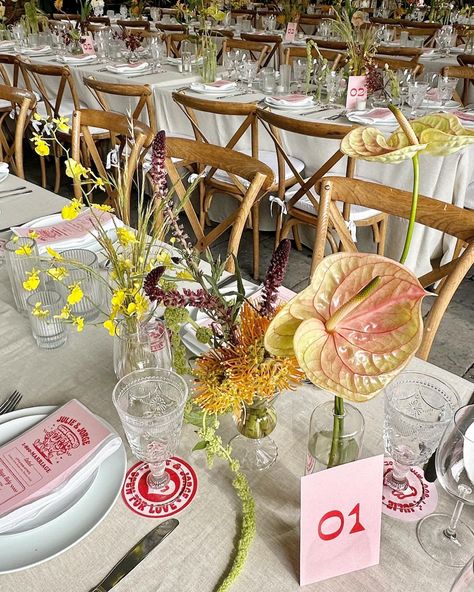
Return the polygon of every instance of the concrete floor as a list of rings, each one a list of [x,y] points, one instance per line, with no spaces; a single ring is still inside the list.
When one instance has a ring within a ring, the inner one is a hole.
[[[466,277],[458,289],[445,314],[437,334],[429,359],[432,363],[466,379],[474,383],[474,267]],[[312,252],[307,248],[303,247],[303,251],[299,252],[293,247],[290,257],[290,263],[284,285],[297,292],[308,286]],[[245,231],[243,236],[239,253],[239,264],[244,277],[251,279],[252,267],[252,239],[250,231]],[[268,265],[274,246],[274,238],[272,233],[262,233],[260,247],[261,254],[260,263],[260,277],[262,278]],[[40,179],[39,164],[36,156],[25,157],[26,175],[29,181],[39,183]],[[213,249],[214,254],[224,256],[226,252],[227,238],[225,234]],[[67,196],[72,196],[72,188],[64,176],[60,195]],[[54,171],[49,168],[51,184],[53,181]],[[428,310],[428,304],[425,299],[424,310]]]

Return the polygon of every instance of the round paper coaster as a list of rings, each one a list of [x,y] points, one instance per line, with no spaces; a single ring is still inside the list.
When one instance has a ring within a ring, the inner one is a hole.
[[[166,470],[170,477],[170,482],[161,490],[149,490],[146,481],[149,471],[147,463],[139,462],[130,468],[126,476],[122,491],[122,496],[125,503],[131,510],[142,516],[154,518],[164,518],[177,514],[189,505],[195,496],[197,489],[197,477],[192,467],[182,459],[175,457],[171,457],[166,462]]]
[[[406,490],[400,491],[394,490],[385,485],[385,476],[393,465],[393,459],[387,458],[384,462],[384,481],[382,501],[383,503],[382,510],[385,515],[404,521],[417,521],[433,512],[436,508],[438,500],[438,494],[435,484],[425,480],[423,470],[418,467],[412,467],[407,476],[409,485]]]

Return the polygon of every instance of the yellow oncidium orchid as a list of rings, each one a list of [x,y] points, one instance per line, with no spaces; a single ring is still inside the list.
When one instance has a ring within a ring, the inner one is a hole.
[[[79,283],[76,283],[69,286],[68,287],[69,291],[70,291],[68,296],[67,297],[67,303],[71,305],[73,305],[80,302],[82,299],[84,295]]]
[[[68,126],[69,118],[60,116],[62,117],[54,118],[52,119],[53,123],[55,123],[57,127],[57,130],[64,133],[69,133],[70,129],[70,128],[69,124]]]
[[[90,169],[88,169],[74,159],[72,158],[68,158],[65,163],[66,167],[66,176],[75,179],[88,178],[89,172],[90,174]]]
[[[118,309],[122,306],[124,301],[126,297],[126,294],[124,290],[118,290],[113,293],[111,300],[112,307]]]
[[[108,330],[110,336],[115,336],[116,334],[116,326],[112,319],[108,319],[103,323],[103,327]]]
[[[42,303],[40,302],[36,302],[32,311],[31,312],[32,315],[38,317],[45,317],[49,316],[50,312],[49,311],[42,308]]]
[[[84,318],[79,316],[70,317],[72,318],[72,324],[76,327],[77,331],[78,332],[82,332],[84,328]]]
[[[34,240],[38,238],[38,236],[39,236],[37,232],[33,230],[30,230],[28,233],[28,237]]]
[[[46,250],[49,255],[54,259],[59,261],[64,260],[64,257],[56,251],[50,247],[46,247]]]
[[[40,270],[33,268],[31,271],[26,273],[28,279],[23,282],[23,288],[28,291],[32,291],[36,290],[39,286],[40,282],[40,278],[39,276]]]
[[[23,255],[27,256],[31,255],[32,251],[32,247],[28,245],[24,245],[15,250],[15,254],[19,255]]]
[[[62,208],[61,213],[63,219],[70,220],[75,219],[81,210],[83,205],[81,201],[75,198],[73,198],[70,203]]]
[[[62,320],[66,320],[70,319],[71,315],[71,309],[69,305],[65,305],[62,309],[59,315],[55,315],[54,319],[55,318],[57,318]]]
[[[138,242],[136,238],[135,232],[128,228],[122,227],[117,229],[117,237],[120,244],[124,247],[134,243]]]
[[[48,269],[47,273],[54,279],[58,281],[62,281],[64,279],[68,276],[68,270],[64,267],[52,267]]]
[[[147,299],[139,293],[137,293],[134,298],[134,302],[130,302],[127,307],[127,314],[130,315],[134,314],[139,317],[143,315],[144,313],[148,311],[148,307],[149,303]]]
[[[112,213],[114,210],[110,205],[93,203],[92,202],[91,207],[98,210]]]
[[[189,271],[185,270],[181,270],[183,271],[179,271],[176,275],[177,278],[183,280],[192,281],[194,278],[192,274]]]

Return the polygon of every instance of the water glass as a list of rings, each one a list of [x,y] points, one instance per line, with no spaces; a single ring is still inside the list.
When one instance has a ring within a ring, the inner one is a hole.
[[[408,84],[408,103],[412,109],[410,115],[412,118],[416,118],[417,114],[417,111],[423,102],[424,99],[429,88],[429,84],[417,81],[413,81]]]
[[[247,82],[249,88],[252,88],[255,79],[257,74],[258,67],[257,63],[249,60],[246,60],[244,64],[244,77]]]
[[[65,261],[63,262],[68,271],[68,275],[60,285],[66,295],[67,286],[74,284],[79,284],[84,295],[78,303],[71,305],[71,309],[73,314],[84,318],[85,322],[90,322],[96,319],[100,315],[103,298],[103,285],[100,276],[99,266],[97,256],[94,252],[86,249],[71,249],[60,252]]]
[[[442,106],[444,107],[447,101],[451,100],[452,97],[457,84],[459,81],[458,79],[446,76],[439,76],[438,81],[438,98],[441,102]]]
[[[43,349],[55,349],[64,345],[67,339],[66,324],[56,317],[58,317],[65,302],[63,296],[59,291],[51,290],[40,290],[30,295],[27,299],[27,306],[29,310],[29,317],[33,335],[38,346]]]
[[[150,56],[152,60],[152,69],[154,73],[159,70],[161,66],[162,61],[165,54],[165,49],[163,43],[159,37],[151,37],[149,41],[149,48]],[[184,66],[183,69],[184,72]]]
[[[457,577],[450,591],[451,592],[474,592],[474,556],[471,557]]]
[[[28,279],[28,274],[35,270],[40,271],[40,261],[36,241],[28,237],[18,237],[17,240],[10,240],[4,245],[6,266],[16,307],[19,312],[27,311],[27,299],[31,292],[24,289],[22,283]]]
[[[126,19],[128,14],[128,8],[126,4],[121,4],[120,7],[119,12],[122,19]]]
[[[267,67],[261,70],[262,92],[269,94],[273,93],[275,89],[275,72],[273,67]]]
[[[279,85],[283,93],[287,93],[290,91],[291,79],[291,72],[292,70],[291,65],[285,64],[281,64],[279,70],[280,74],[280,78]]]
[[[307,60],[298,58],[294,60],[292,65],[293,69],[293,76],[297,86],[297,92],[300,92],[302,84],[306,81],[307,65]]]
[[[339,97],[341,89],[342,77],[342,72],[337,72],[333,70],[329,70],[326,75],[327,99],[330,104],[336,103],[336,102]]]
[[[401,47],[405,47],[408,46],[409,35],[407,31],[401,31],[400,36],[400,45]]]
[[[184,409],[188,394],[188,388],[183,378],[171,370],[150,368],[133,372],[123,377],[117,384],[113,392],[113,401],[122,423],[133,454],[140,460],[148,463],[150,471],[147,477],[147,486],[153,490],[165,488],[170,479],[165,469],[167,459],[175,454],[180,438]]]

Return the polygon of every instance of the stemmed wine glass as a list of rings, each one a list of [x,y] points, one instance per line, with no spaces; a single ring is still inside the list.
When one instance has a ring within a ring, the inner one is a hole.
[[[302,84],[305,82],[307,69],[307,60],[303,59],[295,59],[292,64],[293,68],[293,76],[297,86],[296,91],[300,94]]]
[[[450,592],[474,592],[474,555],[466,564],[454,582]]]
[[[413,118],[416,118],[418,109],[422,104],[427,92],[430,86],[426,83],[415,81],[413,81],[408,84],[408,103],[412,109],[409,115]]]
[[[424,550],[434,559],[443,565],[462,567],[474,553],[474,533],[470,526],[460,520],[461,513],[465,503],[474,507],[474,405],[467,405],[459,408],[446,428],[438,448],[435,462],[437,477],[439,482],[446,492],[454,496],[457,500],[452,516],[436,513],[426,517],[417,524],[417,537]]]
[[[384,474],[384,504],[389,508],[399,503],[401,499],[415,499],[424,490],[424,484],[418,472],[410,469],[427,462],[437,446],[444,429],[459,406],[459,399],[455,391],[437,378],[421,373],[407,371],[400,374],[385,389],[384,443],[386,452],[393,460],[393,467]]]
[[[444,107],[447,101],[451,100],[455,89],[459,79],[446,76],[439,76],[438,81],[438,97],[441,102],[442,107]]]
[[[148,463],[150,472],[147,476],[147,486],[153,490],[166,488],[170,478],[165,469],[167,459],[174,455],[179,443],[185,404],[187,399],[188,387],[183,378],[171,370],[160,368],[149,368],[138,370],[126,375],[118,382],[113,391],[113,401],[120,418],[133,454],[140,460]]]

